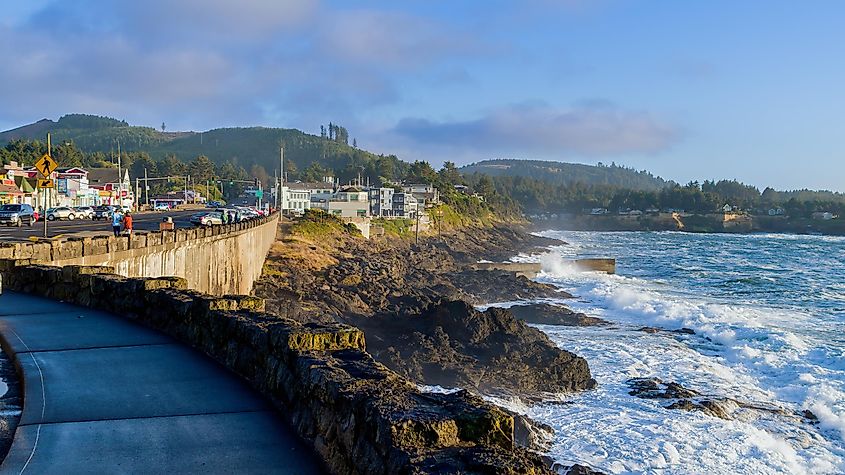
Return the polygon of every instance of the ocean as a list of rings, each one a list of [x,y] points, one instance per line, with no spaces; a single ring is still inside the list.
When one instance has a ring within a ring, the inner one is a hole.
[[[674,232],[573,232],[549,230],[537,234],[566,241],[542,255],[518,255],[513,260],[542,262],[543,270],[536,280],[553,284],[577,296],[560,302],[575,310],[607,320],[612,325],[589,327],[538,326],[559,346],[586,358],[598,385],[596,390],[562,396],[563,400],[526,406],[510,401],[498,401],[556,429],[550,456],[562,464],[581,463],[611,474],[750,474],[845,473],[845,236],[694,234]],[[630,396],[629,378],[653,377],[676,382],[709,396],[730,398],[779,412],[737,409],[731,421],[696,412],[666,409],[667,401]],[[617,275],[578,272],[567,262],[576,257],[616,257]],[[819,418],[815,424],[799,416],[806,409]],[[645,326],[668,330],[650,333],[639,330]],[[694,330],[694,335],[670,332],[682,328]]]

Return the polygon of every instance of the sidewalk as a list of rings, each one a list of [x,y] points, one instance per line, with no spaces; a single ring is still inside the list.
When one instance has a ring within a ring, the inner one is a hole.
[[[152,473],[249,473],[300,474],[321,473],[315,457],[260,396],[229,371],[208,358],[166,336],[118,316],[23,294],[7,292],[0,295],[0,337],[4,349],[21,367],[24,382],[24,408],[11,450],[0,467],[1,474]]]

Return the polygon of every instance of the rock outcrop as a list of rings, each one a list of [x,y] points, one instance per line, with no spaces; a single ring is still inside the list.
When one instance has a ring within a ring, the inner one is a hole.
[[[517,318],[528,323],[551,325],[576,326],[587,326],[602,325],[609,324],[605,320],[595,317],[591,317],[579,312],[575,312],[568,308],[563,306],[547,304],[538,304],[516,305],[509,307],[510,312]]]
[[[584,359],[556,347],[545,334],[516,319],[506,310],[493,307],[482,313],[464,301],[446,301],[428,306],[420,314],[399,319],[392,316],[377,316],[355,322],[368,335],[387,335],[387,338],[370,338],[369,350],[377,359],[413,380],[439,386],[475,388],[488,394],[507,389],[517,389],[520,393],[567,392],[592,388],[596,384]]]

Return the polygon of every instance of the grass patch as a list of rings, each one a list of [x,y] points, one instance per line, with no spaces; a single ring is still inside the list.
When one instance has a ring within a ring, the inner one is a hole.
[[[401,237],[408,237],[414,234],[415,221],[410,219],[394,219],[376,218],[372,220],[372,225],[381,226],[384,230],[385,235],[389,235]]]

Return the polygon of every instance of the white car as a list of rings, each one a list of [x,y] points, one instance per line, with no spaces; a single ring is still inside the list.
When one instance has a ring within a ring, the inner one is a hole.
[[[81,206],[79,207],[75,207],[73,208],[75,215],[76,219],[92,219],[94,214],[94,208],[87,206]]]
[[[55,208],[51,208],[46,211],[46,219],[50,221],[67,219],[65,220],[74,220],[76,217],[75,211],[69,207],[57,207]]]

